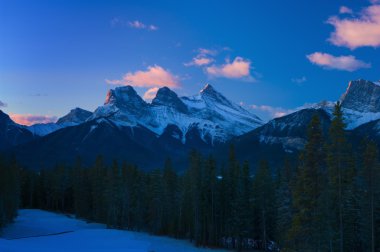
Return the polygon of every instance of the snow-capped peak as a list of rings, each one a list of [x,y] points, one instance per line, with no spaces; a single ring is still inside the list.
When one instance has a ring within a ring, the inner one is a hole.
[[[87,120],[92,114],[92,112],[76,107],[78,108],[73,109],[66,115],[58,119],[57,124],[70,123],[81,123]]]
[[[53,132],[66,127],[73,126],[80,124],[86,121],[92,114],[92,112],[82,109],[77,107],[77,108],[71,110],[69,113],[62,117],[58,119],[59,120],[55,123],[40,123],[25,127],[30,131],[34,134],[32,135],[43,136],[47,135]]]
[[[157,92],[156,96],[152,101],[152,105],[155,105],[160,106],[160,105],[172,107],[184,113],[188,112],[187,111],[187,107],[174,91],[171,90],[167,87],[161,87]]]
[[[122,106],[129,106],[133,104],[133,105],[140,106],[146,105],[145,101],[140,97],[134,89],[133,87],[128,85],[129,86],[125,86],[117,87],[108,91],[104,105],[115,105],[119,107]]]
[[[216,92],[212,85],[208,83],[200,90],[200,93],[209,92],[209,93],[214,92]]]
[[[359,112],[370,112],[375,113],[380,112],[380,86],[370,81],[360,79],[355,81],[351,81],[346,91],[341,98],[342,107],[349,109],[355,110]]]
[[[198,95],[178,98],[178,95],[167,87],[160,88],[157,93],[151,104],[146,103],[136,92],[133,88],[129,86],[119,87],[108,92],[105,105],[98,108],[89,120],[106,117],[117,125],[121,126],[142,126],[149,129],[158,135],[161,135],[169,125],[175,125],[182,133],[183,138],[182,142],[186,142],[186,133],[195,128],[198,130],[203,140],[210,139],[212,143],[218,141],[226,141],[231,137],[245,133],[261,125],[262,121],[256,116],[230,101],[208,84],[202,89]]]
[[[210,84],[208,84],[200,91],[200,95],[205,102],[206,100],[206,103],[217,103],[222,104],[226,106],[233,107],[236,109],[237,109],[236,104],[234,104],[225,97],[220,93],[215,90]]]

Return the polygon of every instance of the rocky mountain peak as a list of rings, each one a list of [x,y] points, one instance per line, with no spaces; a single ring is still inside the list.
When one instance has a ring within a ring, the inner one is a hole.
[[[380,84],[373,82],[361,79],[353,81],[350,82],[346,91],[343,95],[340,100],[343,108],[349,109],[361,112],[371,112],[375,113],[380,112]]]
[[[140,97],[134,89],[133,87],[128,85],[129,86],[124,86],[115,88],[108,91],[104,105],[115,105],[118,107],[129,107],[134,106],[136,107],[141,106],[139,107],[146,105],[145,101]]]
[[[187,111],[187,107],[186,106],[174,91],[171,90],[167,87],[163,87],[158,90],[158,91],[155,98],[152,101],[152,105],[162,105],[172,107],[182,112],[186,112]]]
[[[66,115],[58,119],[57,124],[68,123],[81,123],[87,120],[92,114],[91,112],[78,107],[74,109],[73,109]]]

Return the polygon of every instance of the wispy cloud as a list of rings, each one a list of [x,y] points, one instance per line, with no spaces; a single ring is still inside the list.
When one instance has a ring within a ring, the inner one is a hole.
[[[154,99],[156,95],[159,88],[158,87],[154,87],[149,89],[144,93],[143,98],[145,100],[150,100]]]
[[[180,86],[179,77],[171,73],[160,66],[154,65],[155,66],[150,66],[144,71],[129,72],[124,75],[121,80],[106,80],[106,83],[110,84],[119,85],[129,85],[139,87],[160,87],[165,86],[175,88]]]
[[[315,52],[306,56],[309,61],[317,65],[327,69],[335,69],[345,71],[351,71],[349,72],[355,71],[362,68],[370,68],[372,64],[356,59],[356,57],[351,55],[345,56],[334,56],[330,54],[326,53],[319,52]]]
[[[212,49],[201,48],[197,49],[197,55],[189,62],[183,64],[186,66],[205,66],[210,64],[215,61],[214,57],[219,53],[219,51],[215,49]]]
[[[191,59],[193,60],[187,63],[184,63],[185,66],[202,66],[211,64],[214,60],[215,59],[204,56],[198,56]]]
[[[8,116],[10,116],[12,120],[19,124],[28,126],[39,123],[51,123],[56,121],[58,117],[54,116],[42,115],[22,114],[14,114],[12,113]]]
[[[137,20],[129,22],[128,21],[129,26],[133,28],[140,29],[145,29],[153,31],[158,30],[158,27],[154,25],[150,24],[152,25],[147,25]]]
[[[0,109],[2,107],[6,107],[8,105],[4,102],[0,101]]]
[[[199,48],[198,50],[199,54],[197,55],[203,56],[208,55],[212,56],[216,56],[218,54],[218,50],[214,49]]]
[[[323,101],[319,103],[306,103],[301,106],[294,108],[286,108],[267,105],[256,105],[254,104],[246,106],[249,109],[254,110],[252,111],[265,119],[271,119],[280,117],[299,111],[303,109],[312,108],[318,108],[326,106],[328,106],[331,102]]]
[[[261,113],[263,117],[264,116],[268,118],[266,119],[271,119],[284,116],[293,112],[297,110],[295,109],[288,109],[280,107],[276,107],[267,105],[257,105],[253,104],[248,106],[251,110]]]
[[[304,76],[300,77],[291,78],[291,80],[292,82],[297,84],[301,84],[307,81],[307,78]]]
[[[117,17],[116,17],[111,20],[111,26],[115,27],[116,26],[121,26],[133,28],[137,29],[141,29],[145,30],[154,31],[158,30],[158,26],[151,24],[149,24],[149,25],[137,20],[131,21],[127,21]]]
[[[346,18],[342,18],[335,16],[329,18],[327,23],[333,26],[335,30],[330,34],[328,41],[335,45],[347,47],[351,49],[368,46],[372,47],[376,47],[380,46],[380,1],[372,1],[373,5],[363,9],[357,16],[353,17]]]
[[[352,14],[353,12],[354,11],[346,6],[341,6],[339,9],[339,13],[342,14]]]
[[[253,81],[254,79],[251,75],[250,71],[251,69],[251,61],[247,59],[245,59],[241,57],[236,57],[231,63],[227,60],[225,64],[221,65],[214,65],[210,66],[205,69],[207,73],[210,77],[221,77],[235,79],[245,78],[247,80]]]

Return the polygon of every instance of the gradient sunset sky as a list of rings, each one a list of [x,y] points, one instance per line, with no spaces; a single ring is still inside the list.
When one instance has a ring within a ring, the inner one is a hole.
[[[362,78],[375,81],[380,79],[380,1],[336,0],[307,1],[303,0],[200,1],[37,1],[0,0],[0,109],[11,115],[15,120],[27,124],[52,121],[69,112],[71,108],[79,107],[92,111],[104,102],[107,90],[116,86],[128,84],[135,86],[139,94],[150,100],[158,88],[167,85],[180,95],[191,95],[197,93],[208,82],[228,98],[266,119],[286,113],[305,104],[327,100],[336,101],[345,90],[350,80]]]

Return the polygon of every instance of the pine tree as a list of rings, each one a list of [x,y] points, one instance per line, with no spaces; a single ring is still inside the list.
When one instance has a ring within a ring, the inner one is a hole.
[[[13,220],[17,215],[17,211],[19,206],[20,192],[20,168],[15,159],[7,160],[0,156],[0,228],[4,226]]]
[[[193,237],[197,246],[201,245],[202,237],[202,207],[201,203],[202,199],[202,193],[201,189],[202,183],[202,160],[200,154],[193,150],[190,155],[190,169],[189,167],[191,186],[191,192],[192,206],[193,214],[192,212],[193,220]]]
[[[289,245],[288,242],[287,232],[291,226],[291,221],[293,216],[292,201],[291,181],[293,180],[294,173],[291,165],[288,159],[285,159],[284,163],[284,167],[278,172],[277,178],[278,182],[277,181],[276,198],[276,206],[277,210],[276,215],[276,239],[281,247],[286,247]]]
[[[380,187],[378,182],[380,178],[380,168],[378,159],[379,155],[378,149],[375,143],[369,140],[366,145],[363,155],[363,161],[361,174],[363,182],[363,186],[362,211],[361,213],[362,217],[362,228],[361,232],[364,238],[363,241],[368,251],[374,252],[379,250],[380,248],[378,240],[379,240],[379,233],[375,223],[379,221],[380,215],[379,211],[380,203]]]
[[[329,201],[331,214],[330,221],[334,234],[330,239],[337,241],[337,247],[340,252],[347,250],[353,244],[348,244],[349,240],[346,243],[345,236],[346,222],[350,222],[343,217],[347,217],[348,205],[347,207],[348,199],[351,194],[349,190],[353,182],[354,174],[354,170],[351,151],[346,138],[345,127],[341,106],[338,101],[334,108],[333,117],[334,115],[329,131],[329,135],[327,147],[327,158],[329,185]]]
[[[171,159],[167,159],[164,166],[163,177],[162,176],[163,182],[163,202],[162,200],[163,208],[163,218],[164,228],[163,232],[171,235],[176,236],[177,232],[178,220],[177,214],[178,200],[178,181],[177,175],[174,170],[172,164]]]
[[[308,142],[306,143],[305,148],[300,157],[300,162],[295,180],[295,184],[293,192],[293,204],[294,212],[291,229],[289,231],[289,236],[292,240],[294,248],[299,251],[322,251],[328,249],[328,243],[326,240],[326,227],[325,223],[326,219],[326,193],[324,190],[326,187],[324,157],[323,140],[319,117],[314,115],[308,128]]]
[[[240,201],[239,206],[240,204],[241,222],[242,222],[241,229],[241,236],[246,237],[251,237],[249,236],[253,233],[252,226],[252,216],[253,218],[252,209],[252,201],[253,203],[252,192],[253,187],[252,185],[252,181],[250,177],[250,170],[248,161],[243,162],[242,170],[242,174],[240,183],[241,185]]]
[[[274,233],[275,221],[275,188],[274,183],[269,165],[267,161],[261,160],[253,181],[254,195],[255,222],[257,229],[256,234],[259,239],[263,241],[263,247],[266,251],[268,241],[273,239],[275,235]]]
[[[215,160],[211,156],[206,160],[204,162],[204,169],[202,179],[202,208],[203,216],[202,221],[203,225],[202,232],[202,244],[206,244],[215,246],[217,242],[216,220],[216,182],[217,184],[216,177],[216,167]]]
[[[89,175],[89,169],[83,166],[81,158],[77,156],[73,169],[73,184],[74,212],[78,218],[91,218],[91,209],[92,203],[90,182]]]
[[[91,170],[91,194],[93,205],[93,215],[92,219],[99,222],[106,223],[106,217],[105,200],[104,196],[105,180],[107,170],[102,156],[97,156],[94,166]]]

